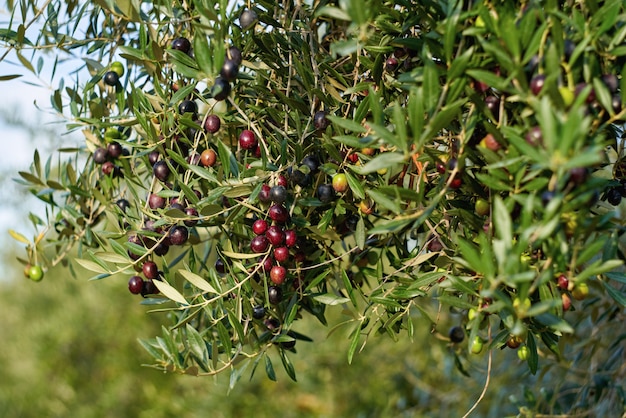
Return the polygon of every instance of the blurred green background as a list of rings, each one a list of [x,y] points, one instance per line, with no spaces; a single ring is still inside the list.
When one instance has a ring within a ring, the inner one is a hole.
[[[478,398],[485,383],[488,355],[472,356],[465,365],[471,377],[466,377],[457,371],[447,341],[432,334],[429,322],[416,317],[417,331],[413,342],[402,333],[397,343],[385,335],[373,336],[351,365],[347,365],[348,329],[340,328],[329,336],[327,329],[310,319],[301,320],[295,329],[313,337],[314,343],[298,342],[297,355],[291,354],[298,376],[298,383],[293,383],[282,369],[278,357],[274,361],[278,382],[268,380],[261,366],[250,381],[249,369],[234,390],[228,391],[229,374],[215,378],[170,375],[142,365],[152,360],[136,340],[160,334],[161,321],[169,322],[159,314],[147,314],[149,308],[138,303],[141,299],[128,293],[124,276],[96,282],[73,278],[62,267],[49,271],[42,282],[36,283],[22,278],[20,265],[13,260],[15,254],[4,254],[5,280],[0,283],[0,371],[0,417],[189,417],[200,416],[223,417],[451,417],[462,416]],[[566,339],[562,345],[571,357],[559,365],[543,358],[540,364],[552,364],[543,375],[530,376],[512,349],[495,350],[490,384],[484,399],[472,416],[482,417],[516,416],[522,407],[557,414],[578,405],[584,416],[616,416],[594,414],[620,411],[620,402],[615,396],[615,376],[623,366],[623,338],[620,355],[612,360],[603,356],[616,352],[609,327],[605,331],[594,326],[592,316],[572,313],[582,335],[579,345],[568,347]],[[460,316],[443,313],[438,331],[446,334],[449,327],[460,322]],[[613,364],[602,391],[597,391],[602,364]],[[331,322],[339,322],[341,312],[331,314]],[[570,361],[576,357],[571,352],[580,353],[575,369]],[[589,354],[585,341],[594,351]]]

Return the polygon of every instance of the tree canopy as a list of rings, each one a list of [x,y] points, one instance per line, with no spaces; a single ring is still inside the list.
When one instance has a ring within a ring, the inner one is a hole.
[[[514,349],[531,374],[564,360],[564,337],[576,338],[578,325],[568,322],[568,310],[590,310],[598,327],[615,328],[616,341],[605,349],[623,360],[624,295],[622,197],[626,195],[623,134],[626,93],[626,11],[622,1],[525,1],[252,1],[241,4],[222,0],[151,2],[129,1],[31,1],[13,5],[13,17],[0,34],[7,53],[36,75],[53,73],[61,60],[80,59],[75,71],[63,77],[51,98],[51,108],[67,119],[67,131],[80,131],[86,140],[80,147],[59,147],[60,157],[42,161],[38,153],[19,181],[47,206],[45,219],[32,215],[35,239],[12,230],[12,236],[26,245],[26,275],[40,281],[48,268],[60,263],[89,270],[95,280],[128,280],[128,288],[154,311],[166,313],[161,335],[142,343],[160,370],[198,375],[230,372],[232,385],[260,365],[270,379],[276,379],[271,354],[275,351],[289,377],[297,379],[290,357],[309,338],[298,330],[298,320],[307,315],[349,334],[348,363],[379,333],[393,339],[414,337],[415,321],[429,321],[436,344],[447,344],[461,374],[475,355],[497,356],[500,349]],[[326,320],[331,309],[339,309],[346,320],[331,324]],[[623,378],[623,370],[606,363],[608,376]],[[580,353],[595,351],[594,343],[580,341]],[[614,396],[620,389],[607,383],[602,396]],[[20,74],[2,76],[7,82]]]

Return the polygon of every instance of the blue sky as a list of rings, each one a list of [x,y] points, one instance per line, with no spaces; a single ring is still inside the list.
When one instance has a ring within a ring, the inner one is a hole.
[[[34,235],[34,231],[28,220],[28,213],[31,211],[41,216],[45,214],[44,204],[33,197],[26,194],[26,190],[12,180],[18,177],[18,171],[28,171],[36,147],[40,151],[42,161],[55,154],[54,148],[59,146],[58,137],[65,144],[71,141],[78,141],[76,137],[61,137],[64,131],[64,125],[50,110],[50,96],[52,91],[44,86],[35,86],[27,82],[40,84],[36,78],[11,60],[0,61],[0,75],[15,74],[25,74],[21,78],[0,82],[2,90],[2,99],[0,103],[0,111],[4,114],[15,115],[27,121],[32,128],[31,132],[7,123],[5,118],[0,118],[0,130],[4,152],[0,152],[0,165],[3,175],[0,179],[0,241],[6,253],[16,252],[24,256],[24,246],[10,238],[8,230],[13,229],[30,238]],[[51,138],[50,131],[58,131],[58,136]],[[0,257],[0,263],[6,262]],[[6,266],[2,266],[6,272]]]

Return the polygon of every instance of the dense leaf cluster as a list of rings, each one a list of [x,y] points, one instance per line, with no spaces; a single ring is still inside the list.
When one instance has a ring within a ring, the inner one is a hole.
[[[565,314],[591,291],[612,296],[614,303],[603,302],[608,316],[617,315],[625,305],[621,221],[615,210],[626,193],[621,135],[626,97],[626,12],[621,2],[518,2],[257,1],[248,8],[207,0],[190,3],[102,1],[62,9],[70,23],[61,24],[48,8],[45,29],[36,43],[24,39],[24,25],[3,35],[22,57],[30,45],[54,45],[65,51],[80,50],[90,79],[54,91],[52,106],[69,118],[69,129],[82,129],[86,144],[61,161],[55,174],[50,161],[42,167],[37,153],[31,171],[21,173],[22,181],[49,206],[48,219],[32,219],[52,232],[28,242],[29,262],[49,265],[66,261],[67,252],[78,245],[82,257],[75,262],[103,278],[119,274],[132,275],[150,260],[158,264],[159,274],[148,273],[131,291],[146,296],[145,304],[163,304],[170,320],[159,337],[144,343],[160,368],[194,374],[211,374],[230,369],[234,384],[248,365],[263,364],[269,378],[276,378],[268,352],[276,349],[289,376],[296,378],[287,353],[308,337],[297,332],[297,319],[310,313],[324,323],[327,306],[342,305],[351,334],[350,360],[373,333],[413,335],[413,320],[429,320],[436,331],[443,308],[464,318],[447,339],[462,371],[465,356],[508,346],[517,348],[533,374],[539,369],[539,356],[561,358],[561,335],[575,332]]]

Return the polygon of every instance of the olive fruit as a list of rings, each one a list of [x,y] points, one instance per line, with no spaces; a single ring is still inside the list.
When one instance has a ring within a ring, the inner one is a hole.
[[[348,182],[346,174],[342,173],[338,173],[333,176],[332,182],[332,186],[334,190],[338,193],[343,193],[347,191],[348,189]]]
[[[226,59],[223,64],[220,74],[222,77],[228,81],[233,81],[236,79],[239,72],[239,65],[235,61],[230,59]]]
[[[276,265],[271,268],[270,273],[270,277],[271,281],[275,284],[280,285],[284,283],[286,277],[287,271],[285,267]]]
[[[118,84],[119,80],[119,76],[117,72],[113,71],[109,71],[104,74],[104,75],[103,79],[104,83],[110,86],[115,86]]]
[[[261,235],[263,234],[267,231],[268,227],[268,222],[262,219],[258,219],[253,223],[252,228],[252,229],[256,236],[257,235]]]
[[[151,209],[160,209],[164,208],[166,204],[166,200],[165,198],[153,193],[149,196],[148,200],[148,204]]]
[[[161,181],[164,182],[166,181],[170,174],[170,169],[166,162],[163,160],[159,160],[161,161],[156,162],[153,167],[153,173],[156,178]]]
[[[130,278],[128,282],[128,287],[129,291],[133,294],[139,294],[141,293],[143,289],[144,283],[143,279],[139,276],[134,275]]]
[[[174,39],[171,44],[171,48],[177,50],[181,51],[187,54],[191,49],[191,45],[190,41],[186,38],[182,37],[177,37],[179,38]]]
[[[287,191],[285,187],[281,185],[273,186],[270,190],[270,194],[269,196],[272,201],[276,203],[282,203],[286,200],[287,196]]]
[[[208,132],[213,134],[219,131],[219,130],[221,126],[221,121],[219,117],[220,116],[214,115],[213,114],[207,116],[204,123],[204,129]]]
[[[179,105],[178,109],[180,114],[190,113],[194,116],[191,117],[194,118],[197,113],[198,107],[197,109],[197,104],[192,100],[183,100]]]
[[[215,164],[217,160],[217,156],[216,152],[212,149],[205,149],[200,156],[200,162],[203,166],[208,167],[213,167]]]
[[[244,10],[243,10],[239,18],[239,21],[241,28],[245,30],[248,29],[254,25],[258,19],[258,15],[257,14],[254,10],[246,9]]]
[[[307,167],[309,168],[311,173],[316,173],[319,169],[320,162],[316,156],[311,154],[304,157],[301,163],[302,165]]]
[[[621,192],[616,188],[612,188],[607,191],[606,195],[608,203],[612,204],[610,205],[616,206],[620,204],[622,199]]]
[[[116,159],[123,155],[123,148],[117,141],[113,141],[107,145],[107,153],[110,158],[115,159]]]
[[[285,231],[285,242],[286,246],[291,248],[297,244],[297,235],[295,231],[296,230],[290,229]]]
[[[104,148],[98,148],[94,151],[93,156],[94,162],[97,164],[102,164],[106,162],[108,157],[108,150]]]
[[[530,87],[531,91],[534,95],[538,95],[541,91],[542,90],[545,83],[546,76],[542,74],[533,77],[530,82]]]
[[[199,213],[196,208],[191,207],[187,207],[183,210],[187,216],[191,218],[192,219],[187,219],[182,222],[186,225],[186,226],[191,227],[195,226],[198,222]]]
[[[323,203],[330,203],[335,197],[335,192],[331,184],[322,184],[318,186],[316,195],[319,200]]]
[[[523,361],[528,359],[529,355],[529,351],[528,347],[524,345],[519,348],[517,352],[518,358]]]
[[[254,319],[262,319],[265,315],[266,314],[265,309],[262,305],[256,305],[258,306],[254,306],[253,309],[252,315]]]
[[[287,247],[283,246],[282,247],[278,247],[274,249],[273,255],[275,260],[280,263],[288,261],[289,257],[289,250]]]
[[[482,339],[478,336],[476,336],[472,342],[470,349],[473,354],[478,354],[482,351],[483,347],[483,343]]]
[[[394,72],[398,67],[399,63],[398,59],[394,56],[390,56],[385,62],[385,70],[389,72]]]
[[[276,225],[272,225],[265,231],[265,236],[273,246],[278,246],[283,244],[285,240],[286,236],[282,228],[282,227]]]
[[[314,114],[313,120],[314,126],[316,130],[321,131],[325,130],[329,125],[330,121],[327,117],[327,113],[323,111],[319,111]]]
[[[281,288],[276,286],[269,286],[268,289],[268,298],[270,303],[275,305],[276,304],[280,303],[282,299],[283,293]]]
[[[28,277],[32,280],[37,282],[42,280],[44,275],[44,273],[42,267],[38,265],[34,265],[29,268],[28,273]]]
[[[142,271],[144,275],[147,279],[157,279],[159,275],[158,268],[157,264],[155,262],[151,261],[147,261],[143,263],[142,267]]]
[[[273,204],[269,209],[268,213],[270,218],[274,221],[278,223],[286,223],[289,219],[289,213],[285,207],[280,204]]]
[[[465,337],[465,332],[463,328],[459,326],[453,326],[449,331],[449,337],[451,342],[455,343],[459,343],[463,341]]]
[[[583,283],[576,283],[571,293],[573,298],[577,300],[582,300],[586,298],[588,296],[589,292],[589,288],[587,284],[583,282]]]
[[[214,267],[215,269],[218,273],[223,274],[224,274],[226,270],[224,261],[220,258],[219,258],[215,260]]]
[[[247,130],[243,130],[239,136],[239,144],[242,149],[249,150],[255,150],[258,144],[258,141],[253,131],[245,129]]]
[[[490,208],[489,202],[487,200],[480,198],[478,198],[475,203],[475,213],[479,216],[485,216],[489,214]]]
[[[116,201],[116,204],[122,212],[126,212],[130,207],[130,203],[128,200],[124,199],[120,199]]]
[[[265,184],[263,184],[259,192],[258,197],[259,201],[263,203],[267,203],[271,201],[269,194],[271,190],[269,186]]]
[[[265,252],[268,248],[269,246],[269,242],[266,236],[264,235],[259,235],[254,237],[251,241],[250,245],[251,249],[254,253],[261,253]]]
[[[111,63],[109,67],[111,71],[114,71],[120,77],[122,77],[124,75],[125,71],[124,65],[120,62],[119,61],[115,61]]]
[[[216,101],[221,101],[226,99],[230,93],[231,89],[231,85],[227,80],[220,76],[216,78],[214,84],[211,89],[211,95]]]
[[[233,61],[238,65],[241,65],[242,61],[242,55],[240,49],[234,46],[233,46],[229,48],[227,58],[231,59]]]
[[[185,244],[188,238],[189,234],[187,227],[178,225],[171,228],[169,232],[169,238],[171,245],[181,245]]]

